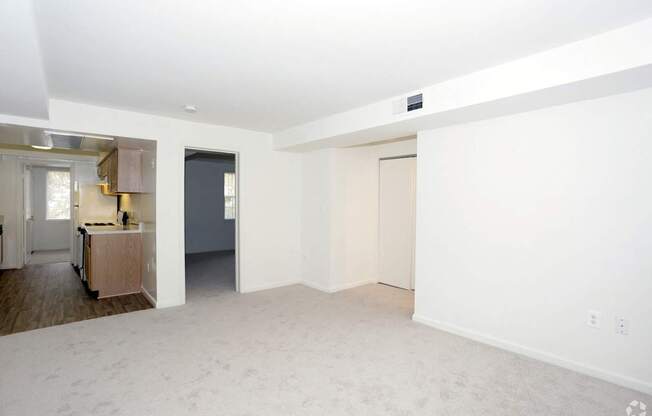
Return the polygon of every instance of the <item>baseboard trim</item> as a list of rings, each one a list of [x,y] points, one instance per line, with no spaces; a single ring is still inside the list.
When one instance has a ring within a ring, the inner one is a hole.
[[[331,287],[331,293],[354,288],[357,287],[369,284],[373,284],[378,283],[374,280],[360,280],[362,281],[358,281],[350,283],[338,285],[335,285]]]
[[[306,286],[327,293],[333,293],[369,284],[373,284],[378,283],[374,280],[363,280],[355,282],[327,287],[311,282],[305,281],[300,282]]]
[[[314,289],[324,292],[329,293],[331,293],[330,289],[316,283],[307,281],[301,281],[300,283],[303,285],[308,287]]]
[[[141,287],[141,292],[143,295],[151,305],[155,308],[157,308],[157,301],[142,285]]]
[[[647,394],[652,394],[652,383],[611,372],[552,354],[501,339],[457,326],[449,324],[422,316],[415,313],[412,317],[414,321],[442,331],[450,333],[482,343],[554,365],[625,387]]]
[[[250,293],[265,290],[283,287],[303,283],[298,280],[289,280],[281,282],[262,285],[246,288],[241,288],[240,293]]]

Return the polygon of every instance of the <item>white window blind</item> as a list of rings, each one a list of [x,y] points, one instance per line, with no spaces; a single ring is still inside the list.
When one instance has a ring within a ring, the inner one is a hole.
[[[236,188],[235,173],[231,172],[225,172],[224,175],[224,219],[235,219],[236,213]]]
[[[51,170],[47,172],[46,187],[46,196],[47,200],[46,207],[46,220],[70,220],[70,175],[69,171]]]

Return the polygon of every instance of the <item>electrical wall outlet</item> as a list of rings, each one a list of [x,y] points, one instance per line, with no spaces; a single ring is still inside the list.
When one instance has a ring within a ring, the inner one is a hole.
[[[587,314],[587,325],[593,328],[600,328],[601,319],[601,315],[599,311],[589,310]]]
[[[628,335],[629,329],[628,321],[625,318],[621,317],[616,317],[615,326],[615,330],[617,334],[624,335]]]

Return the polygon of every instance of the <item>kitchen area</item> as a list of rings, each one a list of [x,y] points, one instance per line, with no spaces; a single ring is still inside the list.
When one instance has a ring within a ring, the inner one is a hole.
[[[68,132],[47,132],[32,128],[0,125],[0,215],[3,231],[0,243],[0,336],[65,323],[152,308],[156,306],[156,232],[155,213],[156,142],[148,140],[91,135]],[[47,199],[43,221],[47,225],[68,224],[66,233],[56,237],[65,256],[49,261],[33,261],[37,254],[33,249],[43,238],[31,230],[39,220],[37,203],[40,197]],[[56,173],[53,180],[42,187],[35,186],[33,178],[39,170]]]

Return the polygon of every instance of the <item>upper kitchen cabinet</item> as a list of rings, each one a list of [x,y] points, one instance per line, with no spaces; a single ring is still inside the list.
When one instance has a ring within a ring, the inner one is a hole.
[[[142,169],[143,160],[142,151],[138,149],[122,148],[116,148],[98,164],[98,176],[107,180],[107,185],[102,189],[106,193],[114,194],[123,193],[140,193],[144,192],[143,188]]]

